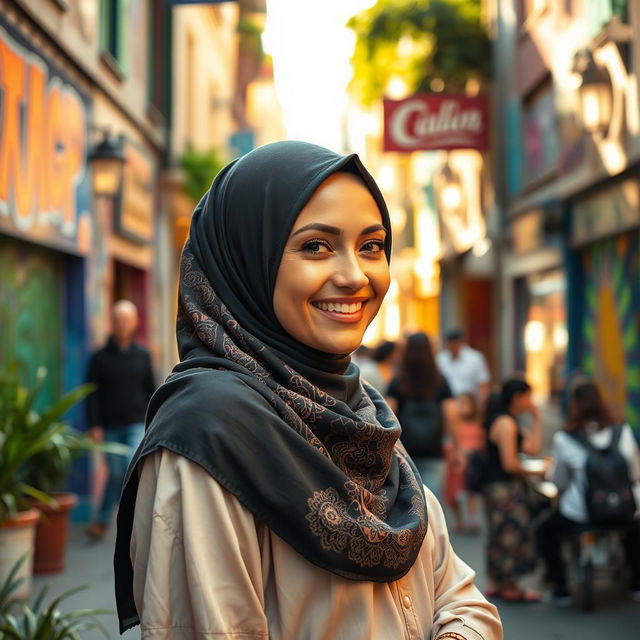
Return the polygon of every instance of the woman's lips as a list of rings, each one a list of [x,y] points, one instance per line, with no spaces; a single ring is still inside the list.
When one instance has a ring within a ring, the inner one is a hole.
[[[357,301],[315,301],[311,303],[314,308],[327,317],[335,321],[346,323],[357,323],[363,318],[363,310],[366,300],[359,300]]]

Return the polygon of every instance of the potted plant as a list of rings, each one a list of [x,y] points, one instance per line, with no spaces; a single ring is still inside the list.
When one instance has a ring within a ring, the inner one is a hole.
[[[40,512],[27,502],[29,497],[43,504],[56,506],[56,501],[44,491],[30,483],[27,478],[27,467],[34,457],[51,450],[52,444],[59,441],[59,435],[68,427],[62,420],[63,415],[93,388],[89,385],[84,385],[66,394],[50,406],[40,412],[36,411],[35,402],[46,377],[46,369],[42,368],[38,370],[35,384],[29,389],[21,384],[17,363],[13,362],[0,372],[0,581],[3,581],[16,558],[26,555],[27,559],[21,566],[20,585],[17,594],[25,599],[29,595],[36,525],[40,517]]]
[[[2,638],[17,640],[80,640],[82,632],[98,629],[107,640],[111,638],[104,626],[95,618],[98,615],[115,613],[109,610],[85,609],[75,611],[63,612],[59,609],[60,602],[86,587],[79,587],[66,592],[54,600],[45,608],[44,601],[48,588],[43,586],[32,607],[19,603],[14,594],[20,589],[22,579],[17,576],[27,557],[23,556],[14,565],[0,588],[0,633]],[[19,604],[19,610],[13,613]]]
[[[28,500],[29,504],[40,511],[42,515],[36,528],[35,551],[33,571],[37,574],[57,572],[63,570],[67,543],[70,513],[77,502],[77,496],[64,490],[74,460],[89,452],[96,451],[126,455],[129,451],[127,446],[116,443],[95,442],[84,433],[65,425],[64,429],[54,434],[46,447],[26,462],[24,476],[29,485],[45,493],[53,502],[42,502],[32,498]]]
[[[65,490],[73,461],[89,452],[104,452],[126,455],[129,451],[128,447],[117,443],[95,442],[86,434],[75,429],[64,423],[62,428],[54,431],[44,446],[24,463],[22,474],[27,485],[47,495],[48,499],[44,501],[34,497],[28,498],[26,503],[42,512],[36,530],[33,572],[37,574],[57,572],[63,570],[68,536],[70,513],[77,502],[77,496]],[[94,389],[94,385],[83,385],[62,398],[61,403],[67,398],[71,406]]]

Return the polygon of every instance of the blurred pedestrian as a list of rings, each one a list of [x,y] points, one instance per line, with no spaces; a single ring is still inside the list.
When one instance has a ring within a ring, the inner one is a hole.
[[[373,349],[365,345],[362,345],[352,354],[351,359],[359,368],[366,363],[370,362],[372,355]]]
[[[108,476],[96,516],[86,532],[92,537],[98,539],[104,536],[119,498],[128,464],[144,433],[144,422],[147,405],[155,389],[150,353],[135,340],[138,323],[138,312],[136,306],[128,300],[119,300],[112,308],[112,333],[106,345],[92,354],[88,368],[87,381],[96,384],[96,391],[87,398],[87,409],[90,435],[94,440],[124,444],[132,449],[129,457],[113,453],[105,453]]]
[[[454,396],[469,392],[477,397],[479,407],[484,407],[489,391],[490,377],[484,354],[472,348],[464,342],[462,331],[454,329],[449,331],[446,335],[444,348],[438,353],[437,364],[439,369],[445,377]]]
[[[534,602],[540,600],[540,593],[520,588],[517,580],[534,570],[537,559],[531,522],[531,513],[524,480],[527,475],[543,476],[544,469],[532,471],[525,468],[518,457],[521,452],[531,456],[538,455],[541,447],[542,433],[539,410],[532,401],[530,385],[522,378],[510,378],[503,383],[499,394],[490,397],[486,408],[487,448],[488,455],[485,486],[483,490],[488,527],[488,568],[489,580],[486,595],[516,602]],[[524,429],[519,422],[522,414],[530,414],[531,422],[529,429]]]
[[[130,469],[119,512],[115,562],[117,601],[122,631],[141,621],[143,638],[158,640],[247,637],[277,640],[335,638],[383,639],[409,637],[474,640],[502,638],[497,612],[473,586],[473,573],[451,550],[441,509],[429,491],[422,488],[413,463],[396,441],[401,430],[382,397],[369,387],[366,391],[350,358],[377,312],[389,285],[390,221],[380,190],[355,154],[343,156],[309,143],[287,141],[260,147],[224,168],[194,212],[181,266],[178,338],[181,361],[150,403],[146,436]]]
[[[452,438],[446,439],[444,447],[445,459],[445,474],[443,494],[445,503],[452,511],[454,518],[453,530],[457,532],[465,529],[473,533],[479,532],[478,511],[478,495],[467,491],[465,473],[468,458],[471,452],[486,449],[486,433],[481,423],[476,395],[468,393],[462,393],[456,399],[459,419],[457,430],[457,441]],[[463,504],[466,498],[467,523],[463,515]]]
[[[396,343],[392,341],[383,341],[374,348],[370,359],[360,366],[360,371],[362,379],[369,383],[381,394],[385,393],[394,374],[394,362],[396,350]]]
[[[553,464],[547,477],[558,487],[560,493],[558,510],[553,512],[538,528],[538,545],[546,566],[546,573],[552,585],[551,599],[562,606],[571,602],[562,550],[563,537],[578,525],[590,522],[584,493],[587,482],[586,468],[588,451],[571,433],[586,438],[594,448],[603,450],[609,447],[617,427],[621,428],[617,448],[626,462],[635,497],[636,511],[636,520],[628,526],[623,536],[628,565],[631,575],[630,589],[634,599],[640,600],[640,510],[640,452],[629,425],[616,425],[595,382],[584,378],[574,380],[569,394],[568,415],[564,428],[556,433],[553,440]]]
[[[443,445],[445,434],[454,431],[457,418],[457,408],[447,381],[438,370],[430,339],[425,333],[419,332],[407,337],[400,360],[397,374],[390,383],[386,394],[389,405],[395,412],[402,428],[401,441],[415,462],[424,483],[440,499],[444,472]]]

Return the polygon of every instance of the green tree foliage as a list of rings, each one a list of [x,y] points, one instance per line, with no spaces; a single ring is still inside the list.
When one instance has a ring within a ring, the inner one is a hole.
[[[432,81],[443,82],[448,91],[462,91],[468,79],[473,78],[483,81],[490,75],[490,42],[481,20],[481,0],[378,0],[374,6],[352,17],[346,25],[356,33],[356,43],[352,60],[353,74],[349,89],[359,102],[366,106],[383,97],[390,79],[400,77],[410,92],[429,91]]]
[[[184,192],[195,201],[199,200],[209,188],[213,180],[226,163],[221,153],[218,149],[212,148],[205,151],[199,151],[190,146],[179,159],[179,165],[185,174]]]

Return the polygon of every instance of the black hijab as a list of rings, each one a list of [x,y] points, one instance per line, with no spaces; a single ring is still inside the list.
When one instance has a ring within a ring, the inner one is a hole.
[[[130,466],[120,504],[115,558],[116,594],[121,631],[139,622],[132,591],[133,573],[129,553],[138,478],[137,462],[152,452],[164,447],[199,464],[258,518],[310,562],[351,580],[390,581],[403,577],[415,561],[427,529],[426,506],[419,475],[399,442],[400,428],[392,413],[374,388],[360,384],[359,371],[347,354],[340,356],[314,350],[287,334],[276,319],[272,302],[278,268],[291,229],[301,210],[324,179],[341,170],[359,176],[377,202],[387,234],[386,254],[389,258],[391,232],[387,208],[376,184],[355,154],[342,156],[312,144],[289,141],[263,146],[225,167],[196,208],[181,263],[177,337],[181,361],[150,401],[145,437]]]

